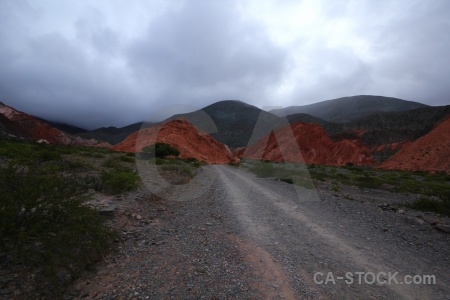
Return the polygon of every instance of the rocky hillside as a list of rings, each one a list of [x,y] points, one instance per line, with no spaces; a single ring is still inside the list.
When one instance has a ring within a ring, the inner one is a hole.
[[[363,144],[371,149],[377,161],[383,161],[401,149],[404,144],[412,142],[431,131],[446,115],[450,113],[450,105],[447,106],[431,107],[426,107],[400,112],[392,112],[376,113],[346,124],[344,124],[344,129],[340,132],[331,134],[332,140],[339,140],[345,138],[359,138]]]
[[[393,112],[404,111],[422,107],[426,107],[426,105],[416,102],[403,100],[398,98],[364,95],[360,95],[358,96],[346,97],[324,101],[308,105],[300,106],[292,106],[281,109],[273,110],[271,112],[279,116],[292,115],[290,114],[304,113],[331,122],[346,123],[377,112]]]
[[[129,152],[140,152],[144,147],[158,142],[162,142],[170,144],[179,150],[181,158],[195,158],[210,163],[226,163],[235,160],[234,155],[230,149],[224,144],[217,141],[210,135],[201,131],[187,121],[182,119],[176,119],[147,128],[142,129],[130,135],[124,140],[118,144],[112,147],[113,150]]]
[[[227,100],[217,102],[200,110],[190,113],[173,116],[171,119],[180,118],[184,118],[201,130],[209,133],[217,140],[233,148],[245,146],[256,141],[259,138],[268,133],[279,120],[277,116],[262,110],[256,107],[240,101]],[[258,125],[255,129],[255,127],[258,120]]]
[[[436,172],[437,171],[442,171],[450,173],[450,114],[444,120],[428,133],[408,145],[407,145],[386,161],[378,165],[377,168],[391,169],[414,170],[420,170]]]
[[[105,142],[92,139],[86,139],[68,134],[52,126],[48,123],[38,118],[15,109],[0,102],[0,128],[2,136],[22,139],[49,143],[58,144],[70,145],[91,146],[108,147],[111,145]]]
[[[356,164],[372,164],[374,161],[369,149],[364,146],[358,141],[343,140],[338,142],[333,142],[320,125],[301,122],[300,122],[280,128],[261,138],[254,144],[245,149],[240,149],[239,152],[243,157],[248,158],[278,161],[304,162],[308,163],[334,165],[344,165],[350,162]]]
[[[131,124],[127,126],[119,128],[113,126],[107,127],[103,127],[90,131],[78,134],[78,136],[85,138],[102,140],[107,142],[113,145],[117,144],[124,140],[127,136],[139,130],[143,126],[143,122],[139,122],[137,123]]]

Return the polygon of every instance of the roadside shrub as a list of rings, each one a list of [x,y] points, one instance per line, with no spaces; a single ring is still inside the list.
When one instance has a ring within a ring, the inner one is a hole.
[[[0,251],[12,257],[13,261],[21,264],[24,268],[42,270],[44,276],[54,283],[55,288],[63,281],[57,276],[63,272],[68,272],[73,276],[77,276],[79,272],[96,261],[110,249],[113,241],[117,236],[111,231],[102,225],[104,220],[97,212],[83,204],[84,200],[77,191],[76,184],[69,178],[43,172],[38,165],[21,166],[10,164],[5,167],[0,167],[0,228]]]
[[[240,162],[235,162],[232,161],[228,162],[228,165],[233,166],[239,167],[240,166]]]
[[[120,160],[124,162],[133,163],[137,162],[136,161],[134,157],[126,155],[122,155],[121,157],[120,155]]]
[[[164,158],[168,156],[173,156],[178,157],[180,153],[178,149],[177,149],[171,145],[166,143],[157,142],[157,143],[144,147],[142,150],[145,154],[153,156],[160,158]]]
[[[446,194],[442,194],[439,201],[439,199],[433,199],[429,197],[420,197],[419,200],[409,204],[405,204],[406,207],[417,210],[424,211],[434,212],[437,213],[450,217],[450,195]]]
[[[192,165],[193,167],[198,168],[202,166],[202,162],[198,161],[196,161],[192,163]]]
[[[105,167],[113,169],[119,169],[123,168],[120,162],[121,161],[120,158],[119,158],[115,156],[111,156],[102,163],[102,166]]]
[[[107,171],[103,171],[101,176],[103,183],[103,192],[110,194],[117,194],[128,191],[132,190],[138,187],[139,177],[135,172],[129,169],[123,168],[121,169],[115,169]]]
[[[194,163],[199,161],[195,158],[191,157],[189,158],[184,158],[183,161],[187,163]]]

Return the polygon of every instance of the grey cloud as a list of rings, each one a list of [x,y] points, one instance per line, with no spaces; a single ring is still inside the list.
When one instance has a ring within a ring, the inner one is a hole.
[[[143,120],[166,104],[189,104],[200,107],[225,99],[239,99],[255,105],[298,105],[355,94],[371,94],[397,97],[437,105],[450,104],[450,77],[448,73],[450,45],[449,1],[351,1],[341,0],[333,2],[323,1],[320,19],[332,28],[335,22],[348,21],[353,25],[351,34],[363,45],[364,50],[353,48],[352,40],[334,47],[329,45],[330,36],[320,28],[303,27],[293,44],[276,44],[264,19],[253,19],[237,0],[223,1],[120,2],[98,1],[87,4],[68,2],[71,6],[81,8],[66,18],[63,14],[55,16],[51,1],[30,2],[22,0],[0,2],[0,100],[19,109],[48,119],[63,121],[90,128],[113,125],[120,126]],[[282,5],[295,6],[297,1],[285,0]],[[120,19],[136,16],[136,21],[124,20]]]
[[[228,95],[232,97],[250,101],[248,98],[261,96],[265,91],[277,83],[285,68],[286,51],[275,46],[268,38],[264,30],[259,24],[243,20],[233,2],[188,2],[178,11],[171,11],[150,23],[147,32],[130,46],[129,52],[130,66],[134,70],[136,78],[144,84],[149,81],[152,86],[160,87],[159,97],[162,102],[167,97],[205,102],[222,99],[216,97]]]

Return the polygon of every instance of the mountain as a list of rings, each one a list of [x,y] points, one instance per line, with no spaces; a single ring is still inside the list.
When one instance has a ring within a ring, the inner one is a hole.
[[[49,143],[69,145],[95,146],[106,147],[111,146],[107,143],[92,139],[90,140],[68,134],[54,127],[48,123],[36,117],[17,110],[0,102],[0,125],[1,135],[5,137],[13,137],[21,139],[30,140]]]
[[[396,98],[379,96],[359,95],[360,96],[345,97],[302,106],[292,106],[281,109],[272,110],[270,112],[278,116],[283,116],[301,113],[308,114],[331,122],[344,123],[352,121],[376,112],[393,112],[404,111],[428,106],[417,102],[409,101]]]
[[[385,160],[397,151],[401,149],[404,144],[415,140],[431,131],[437,123],[450,113],[450,105],[446,106],[426,107],[400,112],[392,112],[376,113],[345,124],[344,128],[341,132],[332,134],[332,140],[338,140],[343,138],[356,139],[360,139],[364,145],[370,148],[377,161],[381,161]]]
[[[370,153],[370,150],[357,141],[344,140],[337,142],[332,141],[320,125],[310,123],[298,122],[275,130],[269,134],[261,138],[252,145],[243,150],[238,151],[243,157],[247,158],[278,161],[304,162],[308,163],[334,165],[344,165],[350,162],[356,164],[372,164],[374,161]]]
[[[312,123],[320,125],[327,133],[330,137],[332,137],[338,134],[345,132],[347,128],[344,124],[333,122],[328,121],[303,113],[296,113],[298,114],[294,114],[286,116],[286,119],[287,117],[289,123],[292,124],[299,122]],[[339,140],[343,138],[338,138]]]
[[[105,141],[113,145],[117,144],[125,139],[129,135],[134,132],[138,131],[143,126],[143,122],[139,122],[123,127],[119,128],[111,126],[109,127],[103,127],[90,131],[85,132],[83,133],[79,133],[78,136],[85,138],[89,138],[101,140]]]
[[[202,109],[190,113],[175,115],[169,119],[185,118],[202,131],[210,133],[217,140],[233,148],[238,147],[246,146],[250,143],[252,143],[272,129],[274,124],[279,122],[279,118],[271,113],[262,110],[256,107],[240,101],[230,100],[226,100],[217,102]],[[258,120],[258,125],[255,129],[255,127]]]
[[[235,160],[234,155],[229,147],[217,141],[210,135],[197,129],[194,125],[190,124],[187,120],[179,119],[175,119],[147,128],[142,129],[130,135],[124,140],[110,149],[118,151],[133,152],[141,152],[143,147],[159,142],[167,143],[180,150],[180,158],[195,158],[210,163],[226,163]]]
[[[54,127],[64,132],[71,134],[75,134],[87,132],[87,130],[82,128],[64,123],[51,121],[43,120],[44,121],[48,123]]]
[[[443,171],[450,174],[450,114],[432,130],[428,133],[403,148],[384,162],[378,165],[377,168],[390,169],[415,170],[433,171]]]

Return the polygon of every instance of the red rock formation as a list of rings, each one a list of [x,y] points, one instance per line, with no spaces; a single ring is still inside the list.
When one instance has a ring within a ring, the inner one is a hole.
[[[225,163],[236,160],[234,155],[228,146],[217,141],[210,135],[199,130],[193,125],[186,120],[182,119],[175,119],[162,124],[142,129],[130,135],[124,140],[110,149],[128,152],[141,152],[143,147],[159,142],[167,143],[180,150],[180,158],[188,158],[192,157],[210,163]]]
[[[404,146],[403,148],[384,162],[380,163],[375,167],[386,169],[417,170],[421,170],[434,172],[439,171],[444,171],[450,174],[450,114],[445,119],[436,126],[433,130],[409,144]]]
[[[356,164],[372,164],[374,161],[369,150],[358,141],[343,140],[338,142],[333,142],[320,125],[309,123],[299,122],[276,130],[260,139],[254,144],[246,148],[242,156],[248,158],[278,161],[304,162],[309,163],[335,165],[343,165],[349,162]]]
[[[110,147],[110,144],[102,141],[92,140],[94,139],[89,140],[70,135],[33,116],[17,110],[0,102],[0,114],[9,121],[7,122],[1,122],[10,135],[13,135],[17,137],[35,141],[44,140],[49,143],[57,144],[72,145],[87,146]]]

